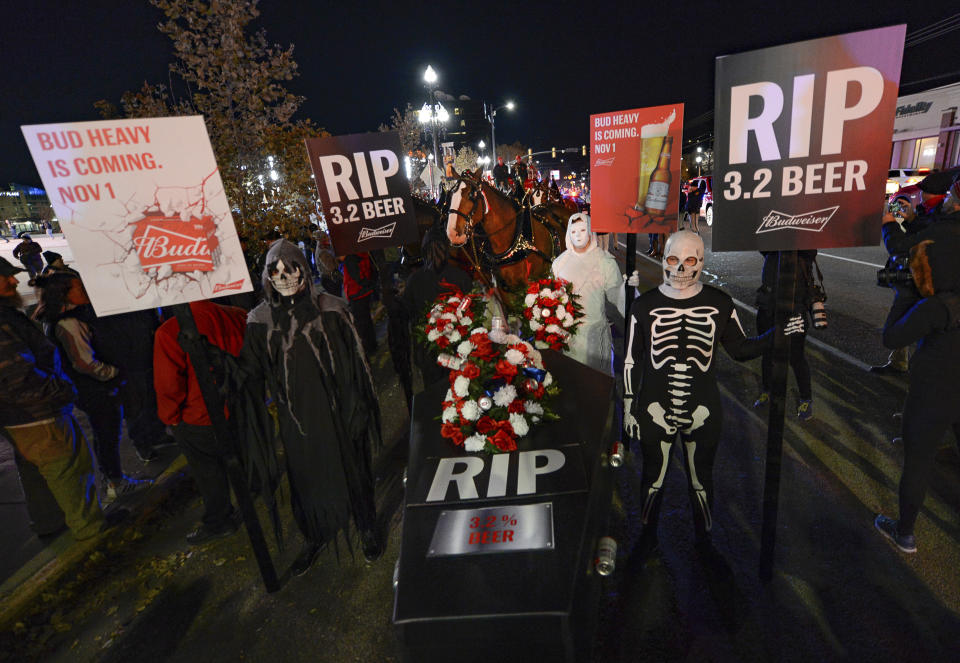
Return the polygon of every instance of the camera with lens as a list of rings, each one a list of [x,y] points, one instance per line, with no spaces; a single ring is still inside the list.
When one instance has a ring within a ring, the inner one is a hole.
[[[891,255],[887,262],[886,266],[877,272],[877,285],[881,287],[894,287],[900,285],[913,284],[913,276],[909,264],[909,256],[905,255]]]

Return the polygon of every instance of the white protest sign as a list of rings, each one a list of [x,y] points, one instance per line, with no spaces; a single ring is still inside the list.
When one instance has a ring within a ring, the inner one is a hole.
[[[75,259],[72,266],[78,269],[96,312],[100,316],[206,299],[215,296],[249,291],[253,288],[202,116],[84,122],[22,126],[25,139]]]

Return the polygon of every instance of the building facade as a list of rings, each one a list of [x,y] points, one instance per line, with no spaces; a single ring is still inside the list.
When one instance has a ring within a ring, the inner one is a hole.
[[[10,183],[6,188],[0,191],[0,220],[5,226],[4,231],[8,233],[7,220],[15,232],[41,232],[43,220],[52,221],[54,231],[59,232],[59,226],[45,191],[41,188],[25,185]]]
[[[898,97],[890,169],[921,169],[940,170],[960,165],[960,82],[922,92]]]

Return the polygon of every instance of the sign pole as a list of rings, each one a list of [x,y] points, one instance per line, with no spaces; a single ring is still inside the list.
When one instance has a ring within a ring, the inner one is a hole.
[[[779,251],[778,272],[775,299],[776,303],[772,371],[770,389],[770,401],[762,514],[759,572],[760,580],[765,584],[772,580],[781,471],[787,377],[790,355],[790,339],[783,334],[783,329],[793,314],[797,263],[797,250]]]
[[[267,592],[272,593],[280,588],[277,576],[244,474],[233,441],[236,437],[231,434],[224,412],[223,398],[213,378],[211,363],[198,330],[189,304],[178,304],[172,307],[180,328],[178,341],[191,360],[212,426],[218,449],[224,456],[229,480],[236,496],[250,542]]]

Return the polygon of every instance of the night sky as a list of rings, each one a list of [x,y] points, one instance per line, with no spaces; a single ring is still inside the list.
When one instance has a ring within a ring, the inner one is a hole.
[[[511,98],[519,105],[512,115],[502,110],[497,117],[498,144],[518,140],[537,149],[587,144],[589,114],[684,101],[688,121],[713,109],[714,57],[800,40],[907,22],[909,35],[957,12],[957,1],[889,2],[627,2],[620,4],[573,2],[529,2],[387,3],[263,0],[255,27],[265,27],[269,41],[285,45],[293,42],[301,76],[288,85],[293,92],[308,97],[297,117],[310,118],[334,134],[371,131],[408,101],[419,107],[427,99],[420,76],[428,63],[438,71],[441,91],[499,104]],[[166,83],[171,54],[170,41],[155,28],[162,15],[145,0],[35,0],[4,11],[0,35],[5,68],[3,93],[0,97],[0,183],[41,184],[18,127],[27,124],[100,119],[92,104],[102,98],[117,102],[124,90],[139,88],[143,82]],[[900,92],[910,93],[960,80],[960,30],[905,50]]]

